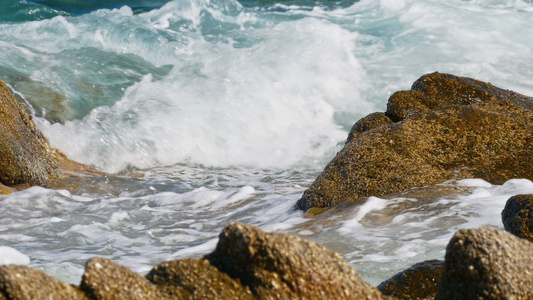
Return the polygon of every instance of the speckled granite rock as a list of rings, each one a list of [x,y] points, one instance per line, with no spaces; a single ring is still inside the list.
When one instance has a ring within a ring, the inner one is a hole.
[[[508,199],[502,213],[502,220],[505,230],[521,238],[523,238],[533,242],[533,195],[517,195]]]
[[[444,269],[444,261],[438,260],[430,260],[415,264],[406,270],[405,270],[395,275],[389,279],[381,283],[378,288],[383,294],[391,296],[397,299],[403,299],[407,300],[416,299],[433,299],[439,289]]]
[[[77,287],[66,284],[48,275],[43,272],[26,266],[8,265],[0,266],[0,299],[21,300],[35,299],[76,300],[81,300],[90,299]]]
[[[165,299],[160,291],[150,282],[144,277],[132,271],[128,268],[119,265],[113,261],[98,257],[96,257],[89,260],[86,265],[86,269],[80,285],[81,290],[86,293],[90,299],[106,300],[117,299],[128,299],[132,300],[139,299]]]
[[[176,260],[163,263],[155,267],[147,274],[146,278],[154,284],[156,284],[158,289],[169,298],[184,299],[193,299],[197,300],[208,299],[255,299],[252,293],[238,281],[233,279],[226,274],[221,272],[210,264],[207,260],[198,260],[186,259],[184,260]]]
[[[219,241],[214,252],[204,257],[213,265],[223,272],[234,278],[239,280],[252,291],[257,298],[262,299],[389,299],[362,279],[352,267],[336,253],[316,243],[286,234],[278,233],[266,233],[253,226],[236,223],[232,223],[225,228],[219,237]]]
[[[47,140],[33,122],[32,118],[15,98],[5,83],[0,79],[0,133],[0,167],[0,194],[6,194],[13,191],[27,188],[33,185],[45,185],[54,180],[69,177],[101,176],[108,175],[93,168],[71,160],[58,150],[51,148]],[[10,186],[9,190],[4,185]]]
[[[414,83],[410,91],[401,91],[391,95],[385,114],[373,114],[356,123],[345,146],[304,193],[297,205],[302,211],[314,207],[330,207],[349,200],[355,200],[370,196],[380,196],[400,192],[410,188],[437,184],[449,179],[480,178],[498,185],[512,178],[524,178],[533,179],[533,168],[524,168],[533,164],[533,133],[531,129],[533,122],[533,99],[513,92],[497,88],[488,83],[447,74],[434,73],[423,76]]]
[[[36,127],[22,105],[15,99],[10,90],[2,80],[0,80],[0,133],[0,158],[0,182],[9,185],[25,183],[34,184],[45,184],[48,180],[62,176],[62,172],[51,154],[51,150],[47,140]]]
[[[456,233],[447,246],[445,258],[445,268],[440,289],[435,298],[436,300],[471,299],[533,299],[533,248],[529,241],[517,237],[510,233],[490,227],[480,227],[482,228],[460,230]]]

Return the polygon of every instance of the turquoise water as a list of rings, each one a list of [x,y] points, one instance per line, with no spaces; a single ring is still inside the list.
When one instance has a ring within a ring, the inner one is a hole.
[[[231,221],[249,222],[266,230],[294,233],[317,241],[341,253],[367,279],[375,285],[401,269],[424,259],[443,257],[446,242],[458,228],[488,224],[501,228],[499,214],[508,196],[531,191],[531,182],[517,180],[498,187],[476,180],[445,185],[453,192],[439,195],[438,191],[401,196],[389,201],[371,197],[365,205],[344,207],[335,213],[308,220],[292,206],[336,152],[340,150],[353,123],[370,112],[385,110],[388,97],[395,91],[409,88],[413,81],[425,73],[437,71],[472,77],[533,96],[533,29],[531,23],[533,5],[530,1],[470,0],[255,1],[211,0],[140,1],[5,0],[0,8],[0,77],[8,83],[52,144],[70,157],[116,176],[58,183],[59,191],[37,188],[0,198],[0,246],[12,247],[30,257],[30,265],[72,283],[78,283],[86,259],[97,255],[111,258],[141,273],[163,260],[204,255],[214,247],[218,233]]]

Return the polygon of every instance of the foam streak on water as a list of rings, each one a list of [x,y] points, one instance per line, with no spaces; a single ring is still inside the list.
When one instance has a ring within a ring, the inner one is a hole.
[[[121,176],[58,182],[55,190],[36,187],[0,198],[0,247],[8,258],[38,268],[69,282],[78,284],[86,259],[95,256],[108,257],[139,272],[146,272],[156,263],[174,258],[197,257],[212,250],[223,227],[231,221],[250,223],[269,231],[287,232],[313,239],[342,254],[373,285],[414,263],[431,258],[442,258],[449,238],[457,229],[489,225],[501,228],[500,213],[508,196],[533,192],[533,184],[526,180],[511,180],[500,187],[475,179],[416,189],[389,199],[371,197],[362,204],[345,204],[310,220],[292,206],[342,145],[352,124],[367,113],[385,110],[387,99],[394,91],[406,89],[422,74],[437,71],[472,77],[533,96],[533,29],[531,22],[533,3],[523,0],[438,0],[284,1],[185,0],[163,1],[91,1],[89,8],[81,2],[65,10],[62,0],[22,1],[8,0],[0,9],[0,77],[9,84],[51,142],[71,158]]]

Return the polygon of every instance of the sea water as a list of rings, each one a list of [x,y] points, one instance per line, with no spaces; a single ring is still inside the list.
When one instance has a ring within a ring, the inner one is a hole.
[[[528,95],[533,95],[533,2],[518,0],[403,0],[319,1],[221,0],[125,1],[3,0],[0,10],[0,77],[6,82],[52,144],[71,158],[112,174],[105,177],[63,181],[50,188],[35,187],[0,198],[0,262],[27,264],[69,283],[79,284],[86,260],[95,256],[107,257],[142,274],[157,264],[171,259],[197,258],[214,250],[221,228],[234,221],[252,224],[270,232],[285,232],[314,240],[341,254],[366,280],[375,285],[415,263],[428,259],[443,259],[448,240],[459,229],[489,225],[502,229],[500,214],[509,196],[533,192],[533,182],[517,178],[497,186],[478,179],[445,182],[433,187],[420,187],[386,198],[369,197],[363,204],[346,203],[311,219],[293,205],[342,146],[352,125],[368,113],[385,110],[388,97],[395,91],[409,89],[412,82],[425,73],[437,71],[472,77]]]

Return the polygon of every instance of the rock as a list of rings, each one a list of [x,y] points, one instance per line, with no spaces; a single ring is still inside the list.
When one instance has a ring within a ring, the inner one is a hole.
[[[146,278],[152,283],[157,285],[157,288],[170,298],[181,299],[255,299],[252,293],[238,281],[233,279],[226,274],[221,272],[206,260],[198,260],[186,259],[184,260],[176,260],[163,263],[155,267],[147,274]]]
[[[24,189],[32,185],[45,185],[54,180],[73,177],[98,176],[108,175],[93,168],[71,160],[58,150],[51,148],[47,140],[33,122],[32,118],[15,98],[5,83],[0,79],[0,133],[0,158],[0,194],[7,194],[13,191]],[[12,188],[7,188],[4,184]]]
[[[530,242],[519,238],[510,233],[488,227],[482,227],[477,229],[471,229],[459,230],[450,241],[446,249],[445,262],[445,269],[441,283],[441,287],[436,296],[435,300],[444,299],[531,299],[533,288],[533,249]]]
[[[346,143],[348,143],[354,138],[361,133],[367,131],[380,127],[384,125],[393,124],[393,121],[383,113],[379,112],[375,112],[377,113],[372,113],[356,122],[352,128],[348,136]]]
[[[349,200],[363,201],[363,197],[393,194],[415,187],[434,185],[450,179],[480,178],[494,184],[500,184],[512,178],[524,178],[533,179],[533,168],[523,168],[533,164],[533,133],[530,128],[533,120],[533,99],[510,91],[503,90],[477,80],[445,74],[435,73],[423,76],[414,83],[410,91],[398,91],[389,98],[386,114],[376,114],[368,116],[355,125],[346,145],[326,167],[297,203],[298,208],[305,210],[314,207],[330,207]],[[385,117],[395,122],[390,125]]]
[[[38,184],[44,184],[51,179],[61,177],[62,173],[50,152],[50,147],[46,139],[33,123],[31,116],[29,116],[22,105],[16,100],[11,92],[4,82],[0,79],[0,133],[0,158],[0,182],[9,185],[25,183],[40,185]]]
[[[10,194],[15,191],[15,190],[0,183],[0,195],[6,195]]]
[[[505,230],[521,238],[523,238],[533,242],[533,195],[516,195],[508,199],[502,213],[502,220]]]
[[[188,259],[165,262],[155,267],[144,277],[110,260],[98,257],[93,258],[88,261],[79,287],[65,284],[54,278],[25,266],[0,266],[0,299],[95,299],[99,300],[112,299],[290,299],[393,299],[383,294],[362,279],[352,267],[337,254],[316,243],[286,234],[274,233],[266,233],[255,227],[236,223],[232,223],[222,231],[219,242],[214,252],[199,260]]]
[[[236,223],[232,223],[223,230],[219,237],[219,241],[214,252],[204,257],[213,265],[221,271],[238,280],[248,287],[257,298],[262,299],[389,299],[362,279],[352,267],[337,254],[316,243],[286,234],[278,233],[266,233],[255,227]]]
[[[86,265],[86,269],[79,288],[88,295],[90,299],[96,299],[100,300],[111,299],[165,299],[157,288],[144,277],[136,273],[125,267],[119,265],[113,261],[98,257],[89,260]]]
[[[20,300],[35,299],[55,299],[59,300],[63,299],[73,300],[77,299],[81,300],[88,299],[84,293],[80,291],[77,287],[63,283],[57,279],[47,275],[44,272],[25,266],[10,265],[0,266],[0,299]]]
[[[406,270],[405,270],[395,275],[391,278],[381,283],[378,288],[383,294],[391,296],[397,299],[433,299],[439,289],[444,269],[444,261],[438,260],[430,260],[415,264]]]

